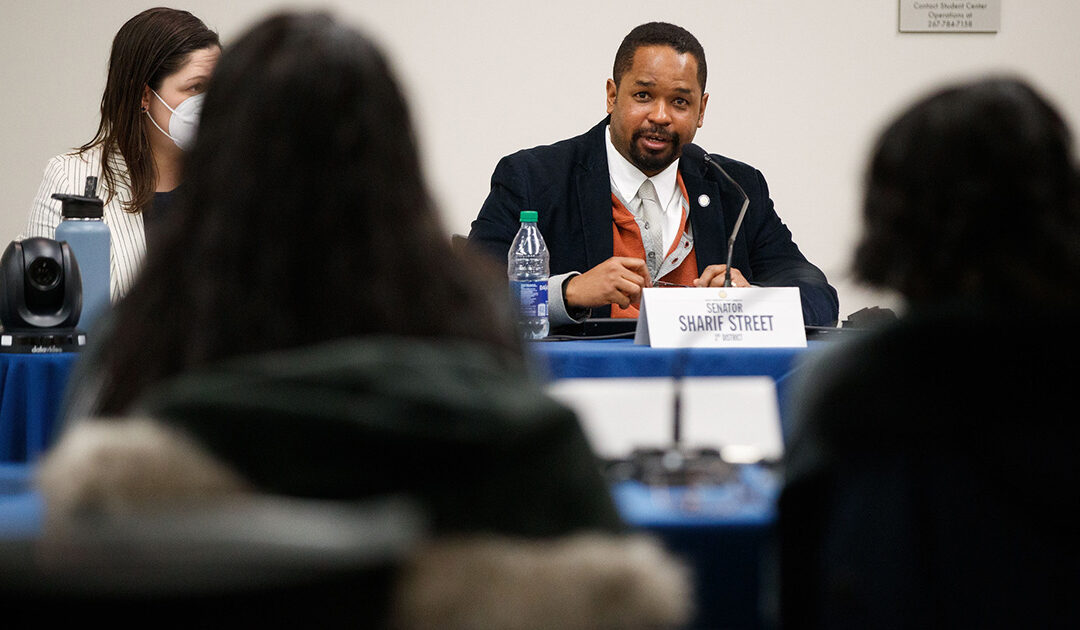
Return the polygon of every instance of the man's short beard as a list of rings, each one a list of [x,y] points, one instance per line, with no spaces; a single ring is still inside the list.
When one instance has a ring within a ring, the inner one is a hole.
[[[642,137],[657,132],[651,131],[638,130],[633,133],[629,147],[630,160],[641,172],[659,172],[665,169],[678,158],[681,152],[681,141],[678,133],[662,132],[670,141],[671,150],[670,154],[656,155],[643,151],[639,147],[638,140]]]

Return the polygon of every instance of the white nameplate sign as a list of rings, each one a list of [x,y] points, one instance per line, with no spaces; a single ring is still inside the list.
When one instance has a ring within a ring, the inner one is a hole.
[[[634,343],[661,347],[806,347],[806,341],[799,289],[794,287],[774,288],[751,287],[747,288],[647,288],[643,290]]]
[[[676,382],[671,378],[631,378],[574,378],[558,379],[547,385],[547,393],[575,411],[593,451],[603,458],[615,459],[628,457],[635,449],[670,447],[674,441],[673,419]]]
[[[546,386],[549,394],[575,411],[593,451],[605,459],[627,458],[637,448],[670,448],[674,443],[675,399],[677,390],[681,390],[680,406],[681,444],[687,449],[718,448],[725,460],[734,463],[754,463],[762,460],[775,461],[782,457],[783,447],[780,415],[775,382],[768,376],[745,376],[741,377],[688,377],[677,381],[671,378],[572,378],[556,380]]]
[[[900,32],[952,32],[997,33],[1000,27],[1001,11],[1001,0],[899,0],[900,13],[899,28]]]

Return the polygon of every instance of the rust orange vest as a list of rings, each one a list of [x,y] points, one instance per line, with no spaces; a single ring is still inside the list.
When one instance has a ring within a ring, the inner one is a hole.
[[[688,195],[680,172],[676,180],[683,198],[682,215],[679,231],[681,237],[676,239],[664,258],[679,266],[664,275],[661,279],[674,284],[692,286],[693,282],[698,276],[696,257],[691,239],[686,237],[688,216]],[[639,258],[643,261],[646,257],[640,229],[632,213],[612,194],[612,207],[614,256]],[[613,303],[610,316],[622,318],[637,318],[639,311],[638,306],[632,305],[624,309]]]

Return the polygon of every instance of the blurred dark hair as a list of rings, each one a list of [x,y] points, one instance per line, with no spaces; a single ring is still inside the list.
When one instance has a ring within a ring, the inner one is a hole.
[[[117,189],[120,176],[109,157],[119,154],[126,164],[131,200],[123,205],[126,212],[138,212],[150,205],[153,199],[157,175],[140,103],[146,86],[157,91],[165,78],[179,70],[193,51],[220,46],[218,35],[187,11],[159,7],[146,10],[128,20],[119,30],[113,40],[105,89],[102,97],[99,127],[93,139],[77,150],[81,153],[100,146],[103,150],[102,165],[104,182],[109,192],[108,202]]]
[[[1014,299],[1050,304],[1075,302],[1080,294],[1080,194],[1069,129],[1054,108],[1026,83],[1012,78],[995,78],[947,87],[916,103],[885,130],[878,142],[867,172],[864,206],[864,234],[855,254],[855,274],[870,285],[897,290],[912,302],[935,302],[960,297],[987,297],[995,288]]]
[[[368,38],[322,14],[284,14],[273,15],[254,26],[224,53],[207,90],[198,136],[185,165],[185,182],[164,225],[160,244],[149,253],[140,280],[116,310],[113,337],[103,350],[105,373],[97,413],[123,413],[147,385],[166,377],[229,356],[297,346],[348,336],[379,334],[472,339],[520,358],[521,347],[504,304],[505,278],[496,284],[452,250],[428,195],[405,101],[382,54]]]
[[[681,54],[691,53],[697,63],[697,78],[703,94],[706,86],[707,68],[704,49],[694,35],[679,26],[662,22],[650,22],[636,27],[627,34],[617,50],[613,66],[613,79],[617,88],[622,77],[632,66],[635,53],[640,47],[659,45],[671,47]]]

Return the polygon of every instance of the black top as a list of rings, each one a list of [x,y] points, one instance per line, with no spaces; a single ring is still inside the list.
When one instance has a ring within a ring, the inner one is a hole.
[[[146,235],[147,246],[148,250],[152,247],[152,243],[157,241],[166,218],[169,214],[174,200],[175,195],[179,188],[169,191],[155,192],[152,205],[143,211],[144,231]]]
[[[1069,365],[1080,352],[1073,314],[1029,304],[1012,304],[1007,295],[1000,300],[914,309],[899,321],[835,347],[806,365],[788,391],[794,417],[785,452],[786,481],[779,505],[781,600],[787,627],[874,628],[969,627],[1078,627],[1080,607],[1074,595],[1080,588],[1080,551],[1072,515],[1080,503],[1080,468],[1075,463],[1080,434],[1074,403],[1075,375]]]

